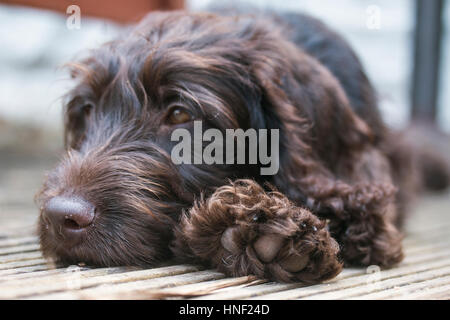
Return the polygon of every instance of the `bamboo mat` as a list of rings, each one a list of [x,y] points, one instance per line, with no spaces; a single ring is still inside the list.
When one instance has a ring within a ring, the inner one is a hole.
[[[376,267],[356,269],[345,269],[337,278],[322,284],[311,286],[303,286],[299,284],[281,284],[256,279],[252,277],[228,278],[222,274],[213,270],[206,270],[199,266],[185,265],[170,265],[144,270],[132,268],[93,268],[75,266],[57,268],[44,259],[39,251],[38,238],[33,234],[38,210],[29,202],[41,178],[41,173],[31,170],[22,169],[9,171],[9,179],[0,180],[11,182],[7,185],[0,183],[0,299],[204,299],[450,299],[450,195],[428,196],[419,201],[407,225],[407,232],[404,242],[406,258],[397,268],[381,271]]]

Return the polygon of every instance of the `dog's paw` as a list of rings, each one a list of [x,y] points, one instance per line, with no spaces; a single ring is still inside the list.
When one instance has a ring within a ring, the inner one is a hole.
[[[378,228],[372,228],[368,231],[365,226],[369,224],[365,221],[355,221],[346,228],[345,232],[340,237],[340,241],[344,247],[341,254],[347,265],[352,266],[362,266],[377,265],[383,268],[389,268],[395,266],[403,260],[404,256],[402,248],[402,235],[394,225],[386,221],[381,217],[374,215],[372,225],[378,225]],[[373,221],[378,221],[375,224]]]
[[[249,180],[239,180],[231,184],[219,188],[210,198],[200,201],[182,218],[180,232],[184,242],[193,254],[229,275],[239,276],[252,274],[262,278],[285,282],[299,281],[313,283],[333,278],[342,270],[342,264],[338,258],[339,247],[326,228],[326,224],[307,210],[295,206],[283,195],[275,191],[267,192],[256,182]]]

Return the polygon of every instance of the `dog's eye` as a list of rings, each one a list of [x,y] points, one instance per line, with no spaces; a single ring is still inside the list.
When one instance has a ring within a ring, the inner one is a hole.
[[[169,115],[167,119],[170,124],[180,124],[188,122],[192,120],[192,116],[188,111],[181,107],[175,107],[173,108],[172,108]]]
[[[82,110],[83,116],[86,118],[84,119],[88,119],[90,116],[92,112],[93,106],[92,104],[88,103],[89,104],[85,104],[82,108]]]

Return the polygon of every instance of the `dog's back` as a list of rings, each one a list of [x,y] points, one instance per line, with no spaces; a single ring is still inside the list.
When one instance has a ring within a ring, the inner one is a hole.
[[[240,14],[251,15],[256,19],[263,19],[284,29],[283,34],[291,41],[304,51],[315,58],[333,74],[340,83],[350,101],[350,104],[357,114],[367,122],[373,131],[375,138],[379,141],[384,134],[385,128],[377,104],[377,95],[368,78],[359,59],[354,51],[344,38],[319,20],[307,14],[269,11],[259,11],[254,8],[243,7],[238,9],[220,8],[211,8],[210,11],[224,15],[238,15]]]
[[[309,54],[313,56],[329,69],[333,75],[337,78],[345,91],[352,107],[358,115],[368,123],[378,138],[383,134],[384,128],[377,104],[376,93],[367,77],[357,56],[348,43],[338,34],[329,28],[322,22],[312,17],[305,14],[293,13],[285,13],[279,15],[278,21],[285,24],[288,30],[287,37],[293,42]]]

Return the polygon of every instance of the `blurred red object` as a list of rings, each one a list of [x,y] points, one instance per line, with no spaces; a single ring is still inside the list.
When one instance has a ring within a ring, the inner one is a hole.
[[[65,14],[67,9],[70,5],[78,5],[81,10],[81,14],[94,17],[99,17],[113,20],[122,23],[136,22],[148,12],[158,10],[175,10],[184,8],[184,0],[131,0],[123,1],[98,0],[96,1],[82,0],[0,0],[0,3],[15,5],[20,5],[53,10]]]

